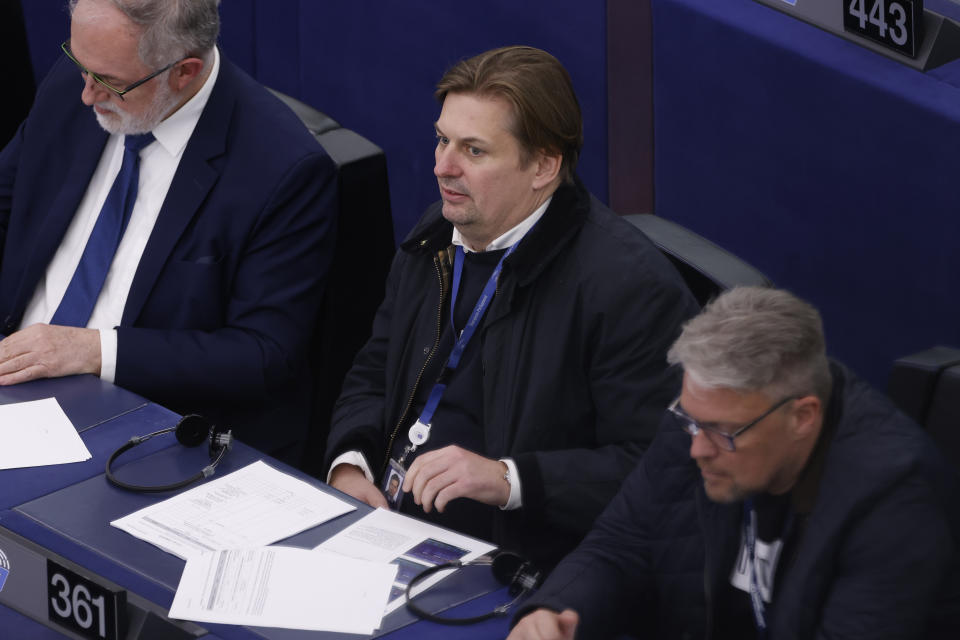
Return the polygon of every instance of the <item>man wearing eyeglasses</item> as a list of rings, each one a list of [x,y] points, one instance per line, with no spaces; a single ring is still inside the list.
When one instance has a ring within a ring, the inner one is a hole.
[[[63,56],[41,85],[31,113],[0,157],[0,335],[0,385],[81,373],[92,373],[182,412],[201,412],[230,426],[249,443],[277,454],[303,436],[307,425],[309,375],[302,355],[309,339],[332,246],[333,164],[300,121],[267,91],[224,58],[215,47],[219,29],[218,0],[72,0],[69,40],[61,46]]]
[[[896,410],[886,398],[826,357],[820,316],[814,308],[784,291],[740,287],[720,296],[686,326],[667,356],[684,370],[681,394],[669,409],[654,443],[582,544],[564,560],[522,612],[509,640],[613,637],[627,631],[645,638],[955,638],[960,627],[960,534],[956,470],[949,468],[920,428]]]

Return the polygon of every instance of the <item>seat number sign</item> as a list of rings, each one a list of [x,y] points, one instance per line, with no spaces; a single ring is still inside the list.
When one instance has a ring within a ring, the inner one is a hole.
[[[887,47],[914,58],[919,50],[922,37],[923,5],[922,0],[840,0],[843,7],[843,23],[845,31],[852,32],[875,41]]]
[[[84,638],[103,640],[122,640],[126,632],[123,624],[125,616],[126,598],[126,591],[108,589],[48,559],[47,568],[48,617],[51,622],[69,629]]]

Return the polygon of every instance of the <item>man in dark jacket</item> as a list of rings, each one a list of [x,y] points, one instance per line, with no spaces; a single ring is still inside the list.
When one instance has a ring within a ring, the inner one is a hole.
[[[648,239],[591,197],[573,173],[583,136],[579,107],[567,73],[553,56],[530,47],[507,47],[464,60],[445,74],[436,91],[443,108],[437,123],[436,173],[442,201],[429,208],[396,255],[370,340],[355,360],[335,411],[328,446],[329,484],[375,506],[387,506],[383,486],[396,472],[403,476],[401,510],[526,553],[543,566],[551,566],[581,539],[648,445],[664,408],[678,388],[679,377],[667,371],[666,349],[697,307],[681,279]]]
[[[960,589],[957,478],[922,431],[878,393],[826,358],[820,317],[814,308],[783,291],[742,287],[721,295],[685,327],[668,358],[685,369],[682,388],[651,447],[579,548],[566,558],[522,612],[509,640],[613,637],[626,630],[648,638],[955,638],[960,627]]]

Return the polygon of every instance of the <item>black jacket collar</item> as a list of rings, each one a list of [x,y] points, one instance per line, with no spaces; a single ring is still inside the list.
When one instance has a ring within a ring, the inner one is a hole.
[[[842,414],[842,407],[845,382],[845,371],[840,364],[830,361],[832,381],[831,395],[825,409],[820,435],[811,455],[791,493],[794,511],[801,516],[810,515],[816,503],[830,445],[835,437]]]
[[[573,184],[563,183],[555,192],[547,210],[539,221],[524,238],[512,255],[505,262],[504,268],[513,270],[520,285],[526,285],[533,281],[583,225],[589,212],[591,195],[576,176]],[[453,225],[442,217],[442,202],[432,204],[401,245],[401,250],[411,253],[423,253],[431,255],[449,246],[452,237]]]

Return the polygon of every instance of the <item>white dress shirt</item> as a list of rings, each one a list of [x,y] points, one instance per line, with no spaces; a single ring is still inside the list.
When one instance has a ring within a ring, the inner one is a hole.
[[[552,195],[531,214],[515,226],[495,239],[486,247],[485,251],[490,251],[506,249],[522,239],[529,230],[536,224],[546,211],[552,199]],[[505,476],[510,486],[509,495],[507,503],[499,508],[503,510],[512,510],[522,507],[522,496],[520,476],[515,461],[511,458],[502,458],[499,460],[506,465],[508,470]],[[351,464],[359,467],[370,482],[374,482],[374,478],[368,462],[365,457],[360,451],[353,450],[345,452],[333,460],[327,476],[328,485],[333,471],[339,464]],[[458,229],[454,227],[451,240],[452,244],[463,247],[465,252],[473,252],[465,243]]]
[[[101,350],[101,378],[112,383],[116,375],[117,333],[115,329],[120,323],[133,279],[184,151],[211,93],[219,72],[219,53],[215,47],[210,74],[199,91],[179,109],[155,127],[152,132],[156,139],[141,151],[137,197],[127,226],[120,242],[87,326],[99,330]],[[122,164],[125,135],[110,134],[96,168],[78,208],[59,246],[25,309],[20,329],[36,323],[49,323],[60,304],[76,269],[98,216]]]

